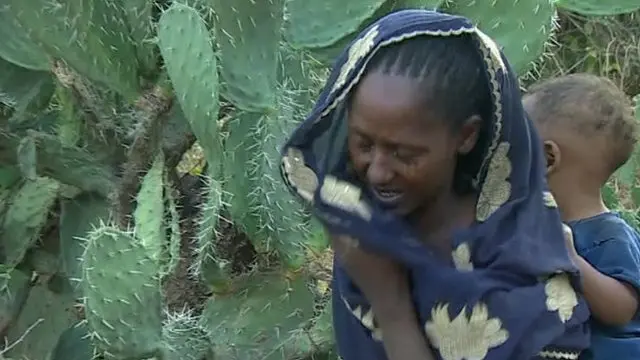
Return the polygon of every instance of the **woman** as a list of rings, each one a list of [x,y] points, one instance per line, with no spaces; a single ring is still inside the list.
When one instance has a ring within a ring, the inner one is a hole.
[[[333,287],[334,324],[340,356],[345,360],[376,359],[575,359],[588,344],[588,310],[579,291],[579,276],[566,251],[561,220],[546,185],[539,139],[522,108],[517,79],[495,43],[464,18],[423,10],[404,10],[386,16],[364,30],[340,56],[312,113],[293,133],[283,149],[283,178],[292,190],[311,205],[331,236],[336,256]]]

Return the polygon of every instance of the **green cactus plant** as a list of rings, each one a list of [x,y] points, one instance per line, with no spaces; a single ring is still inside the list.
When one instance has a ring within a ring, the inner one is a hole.
[[[460,1],[450,2],[443,8],[447,11],[465,16],[473,20],[477,27],[494,39],[501,46],[512,67],[519,72],[527,72],[543,52],[545,45],[555,30],[555,7],[551,1],[540,1],[534,0],[514,2],[509,0],[481,1],[462,0]],[[496,12],[501,16],[495,16]]]
[[[128,97],[134,98],[139,94],[138,71],[138,63],[135,53],[135,46],[129,33],[128,26],[124,21],[125,13],[119,1],[102,1],[84,0],[32,3],[11,0],[7,1],[10,13],[14,16],[22,30],[33,42],[50,55],[64,59],[73,67],[82,72],[95,81],[103,82]]]
[[[26,180],[9,201],[10,205],[4,215],[3,232],[0,234],[5,253],[4,265],[11,267],[17,266],[25,256],[30,248],[34,246],[40,238],[40,234],[48,218],[48,214],[59,194],[60,184],[54,180],[42,177],[34,180]]]
[[[279,273],[263,273],[236,282],[236,296],[218,295],[209,300],[202,315],[205,326],[211,330],[211,339],[216,349],[216,355],[221,358],[233,360],[248,359],[288,359],[286,344],[290,341],[291,333],[300,327],[313,313],[313,294],[307,287],[308,283],[304,277],[287,278]]]
[[[385,4],[386,0],[369,0],[351,1],[347,3],[337,0],[332,3],[321,2],[310,2],[302,0],[290,0],[287,4],[289,15],[284,31],[286,39],[292,46],[300,48],[320,48],[330,46],[347,36],[355,34],[364,22],[370,19],[376,11]],[[331,26],[327,26],[327,19],[331,19]]]
[[[634,0],[610,1],[586,0],[559,0],[555,3],[557,7],[585,15],[599,16],[610,15],[617,15],[637,11],[640,7],[640,3]]]
[[[172,360],[213,360],[211,337],[210,331],[207,327],[203,326],[201,319],[193,314],[189,311],[181,311],[183,312],[169,313],[163,327],[164,352],[163,359]]]
[[[3,357],[59,360],[95,358],[130,360],[154,356],[157,360],[262,359],[284,360],[335,359],[327,285],[331,256],[322,228],[290,195],[278,179],[278,151],[286,135],[309,111],[334,58],[360,30],[391,11],[406,8],[427,8],[465,15],[496,40],[521,76],[530,73],[554,35],[556,8],[589,14],[629,12],[638,7],[633,1],[597,4],[592,1],[562,0],[557,2],[438,0],[361,0],[331,5],[297,0],[239,1],[201,0],[32,0],[6,0],[0,10],[0,82],[0,246],[5,256],[0,263],[0,323],[11,349],[0,352]],[[608,203],[623,208],[618,189],[629,185],[631,197],[640,199],[633,161],[604,192]],[[196,176],[183,176],[177,165],[196,141],[206,165]],[[628,210],[625,216],[638,219],[637,211]],[[197,186],[184,187],[190,177]]]
[[[238,108],[247,111],[253,111],[272,108],[276,105],[276,94],[278,59],[278,49],[281,36],[280,31],[283,22],[284,0],[255,1],[251,0],[238,0],[231,2],[224,0],[214,0],[212,4],[216,14],[215,25],[216,38],[221,60],[221,67],[220,72],[225,96]],[[257,73],[254,69],[261,69]]]
[[[144,243],[127,232],[103,226],[90,233],[82,259],[83,287],[85,313],[94,343],[103,351],[117,358],[145,358],[157,355],[162,351],[162,297],[159,278],[160,264],[154,247]]]
[[[9,10],[8,6],[4,5],[0,10],[0,35],[4,39],[0,45],[0,57],[25,69],[47,71],[50,67],[49,60],[45,53],[34,43],[30,40],[27,34],[22,28],[17,19]]]

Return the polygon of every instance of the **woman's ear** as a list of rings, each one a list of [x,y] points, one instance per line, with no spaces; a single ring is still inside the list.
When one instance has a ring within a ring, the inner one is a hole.
[[[458,153],[462,155],[468,154],[475,146],[478,140],[482,124],[482,119],[477,115],[473,115],[465,121],[460,130],[460,141],[458,147]]]
[[[561,161],[561,154],[559,146],[553,141],[548,140],[543,142],[544,151],[546,162],[547,176],[551,175],[554,172],[559,168]]]

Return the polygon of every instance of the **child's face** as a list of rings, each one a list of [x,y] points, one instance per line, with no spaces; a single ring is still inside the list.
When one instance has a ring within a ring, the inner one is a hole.
[[[439,195],[450,190],[458,154],[469,152],[475,146],[479,124],[473,124],[465,127],[459,132],[452,131],[445,120],[437,117],[426,108],[424,101],[417,94],[421,94],[421,90],[414,80],[406,77],[373,72],[365,77],[359,85],[353,97],[349,115],[348,149],[352,165],[359,179],[365,183],[372,194],[380,203],[401,215],[407,215],[418,209],[427,206]]]

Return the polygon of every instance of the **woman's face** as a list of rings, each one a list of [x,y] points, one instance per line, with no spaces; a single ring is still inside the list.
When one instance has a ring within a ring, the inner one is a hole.
[[[409,215],[419,208],[428,207],[439,195],[451,190],[457,155],[471,150],[475,142],[475,135],[464,129],[459,133],[454,132],[444,119],[439,118],[427,108],[419,95],[421,90],[416,81],[404,76],[384,74],[374,71],[366,76],[360,83],[354,94],[349,113],[348,148],[351,162],[359,179],[365,183],[375,198],[386,207],[403,216]],[[469,146],[469,139],[474,142]]]

